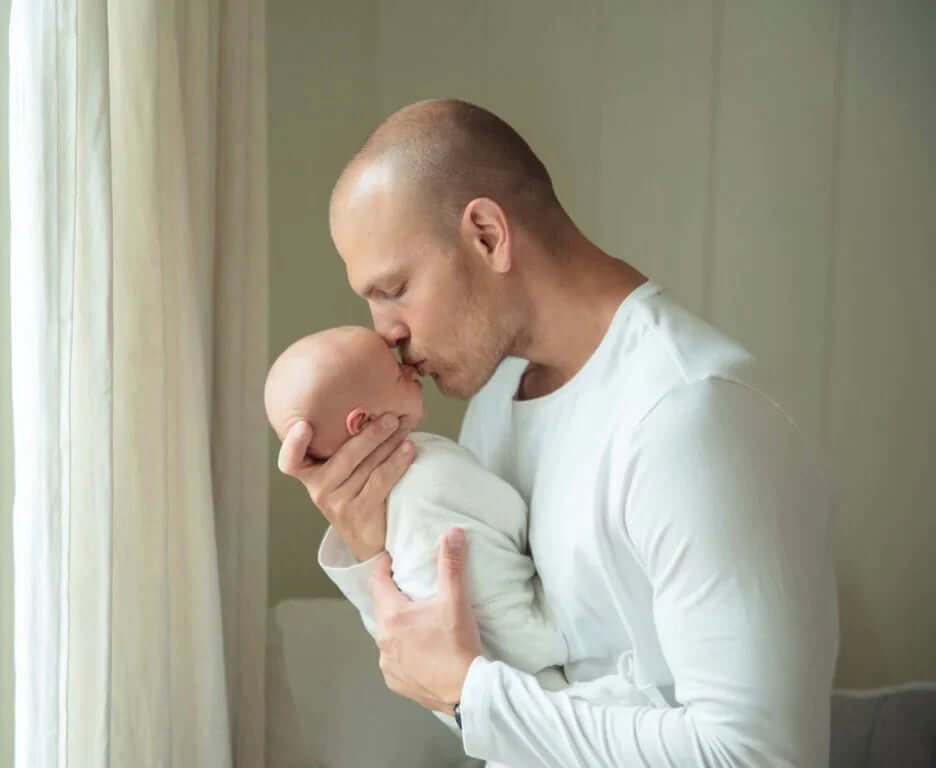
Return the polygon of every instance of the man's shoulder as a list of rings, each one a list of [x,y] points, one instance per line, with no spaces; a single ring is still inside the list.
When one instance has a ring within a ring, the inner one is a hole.
[[[614,362],[613,377],[620,381],[628,381],[638,367],[648,369],[667,390],[715,378],[745,381],[756,375],[758,363],[746,348],[699,315],[691,311],[663,291],[659,291],[645,297],[636,304],[631,314],[631,322],[621,330],[615,340],[620,353],[611,357]]]
[[[599,413],[608,426],[604,431],[595,425],[594,434],[605,434],[610,441],[627,441],[630,433],[657,410],[667,410],[682,397],[696,394],[704,401],[704,395],[714,385],[717,389],[730,382],[759,391],[763,389],[763,372],[758,362],[743,346],[662,293],[657,292],[643,298],[630,309],[626,323],[619,324],[599,364],[593,370],[590,389],[582,394],[578,412]]]

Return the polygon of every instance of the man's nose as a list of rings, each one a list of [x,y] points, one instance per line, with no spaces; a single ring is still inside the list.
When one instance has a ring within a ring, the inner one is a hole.
[[[383,338],[390,347],[395,348],[405,344],[409,338],[409,332],[405,324],[387,317],[381,313],[371,311],[375,331]]]

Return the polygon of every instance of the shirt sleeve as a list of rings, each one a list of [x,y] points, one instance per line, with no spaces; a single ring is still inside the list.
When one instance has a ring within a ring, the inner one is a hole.
[[[329,526],[319,547],[318,560],[321,568],[359,612],[365,627],[372,636],[377,632],[372,602],[369,590],[369,579],[378,558],[379,554],[363,562],[357,561],[349,549],[333,527]]]
[[[810,463],[795,429],[776,408],[755,393],[725,381],[694,386],[658,406],[626,441],[611,449],[611,460],[622,469],[627,496],[619,534],[638,554],[652,587],[654,626],[675,685],[675,706],[660,707],[577,700],[566,692],[542,691],[535,679],[499,662],[477,659],[469,670],[462,697],[465,748],[469,755],[510,765],[605,768],[616,766],[788,766],[824,768],[828,763],[830,695],[838,642],[836,591],[829,540],[829,500],[822,479]]]

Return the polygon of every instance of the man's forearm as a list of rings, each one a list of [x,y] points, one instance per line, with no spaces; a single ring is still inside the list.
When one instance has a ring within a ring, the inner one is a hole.
[[[752,766],[797,766],[801,768],[825,768],[825,763],[810,758],[805,747],[799,754],[775,738],[764,713],[733,711],[721,704],[666,708],[597,704],[578,699],[565,692],[545,692],[534,678],[499,662],[477,659],[469,671],[461,702],[464,747],[470,756],[507,765],[537,765],[546,768],[640,766],[644,768],[716,768],[737,768]]]

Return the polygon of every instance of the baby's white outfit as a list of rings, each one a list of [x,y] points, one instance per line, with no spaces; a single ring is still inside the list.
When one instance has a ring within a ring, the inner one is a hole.
[[[468,542],[467,563],[468,590],[486,656],[536,676],[546,690],[567,689],[568,685],[558,668],[567,661],[567,644],[549,614],[528,548],[527,534],[528,512],[524,500],[512,486],[482,466],[467,449],[446,438],[426,433],[413,433],[410,438],[418,448],[418,456],[388,496],[386,549],[392,558],[393,578],[402,592],[414,600],[432,599],[437,593],[438,553],[443,535],[454,526],[465,530]],[[365,626],[373,636],[375,629],[369,595],[358,589],[344,589],[344,585],[360,585],[352,571],[368,567],[368,563],[358,563],[331,527],[321,542],[319,564],[362,613]],[[619,678],[605,677],[593,682],[577,683],[566,691],[571,696],[596,701],[666,706],[665,700],[654,690],[636,689],[626,676],[626,657],[622,657]],[[442,717],[451,727],[452,718]]]

